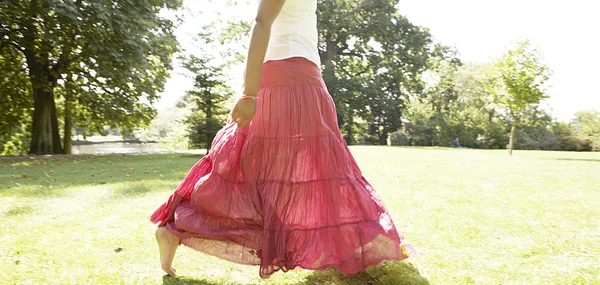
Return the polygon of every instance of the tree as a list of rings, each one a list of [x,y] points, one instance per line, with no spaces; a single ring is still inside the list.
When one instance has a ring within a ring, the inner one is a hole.
[[[0,155],[17,155],[22,154],[26,141],[29,136],[29,132],[26,128],[27,123],[30,122],[30,113],[32,108],[31,99],[31,86],[25,72],[25,67],[24,56],[9,46],[0,46],[0,132]]]
[[[353,144],[354,119],[358,117],[367,122],[368,133],[376,138],[377,144],[386,144],[388,133],[395,131],[401,126],[401,112],[404,107],[404,100],[411,94],[419,93],[422,87],[420,76],[427,66],[427,61],[432,49],[431,37],[426,29],[413,25],[396,11],[398,0],[369,0],[365,1],[319,0],[317,13],[320,33],[319,51],[323,68],[323,77],[335,102],[338,113],[338,122],[348,144]]]
[[[573,125],[577,133],[579,138],[586,142],[590,145],[592,150],[596,151],[600,150],[600,112],[595,110],[589,111],[581,111],[576,113],[573,121]]]
[[[459,106],[464,124],[467,131],[460,134],[461,144],[470,147],[498,149],[506,147],[506,118],[502,111],[493,101],[492,92],[486,88],[486,79],[494,67],[490,64],[471,64],[464,65],[459,71],[456,86],[459,96],[456,102],[462,102]]]
[[[497,106],[493,104],[491,95],[484,86],[485,75],[491,67],[487,64],[462,64],[453,50],[442,46],[438,46],[439,51],[430,58],[429,69],[423,75],[426,85],[421,95],[412,97],[404,113],[404,118],[410,122],[410,127],[407,129],[411,136],[413,145],[428,146],[450,146],[453,140],[458,137],[462,146],[473,148],[500,148],[506,145],[505,140],[506,120]]]
[[[209,150],[216,133],[216,132],[224,126],[229,112],[227,108],[224,107],[224,103],[230,99],[233,94],[225,82],[226,80],[222,72],[222,67],[211,66],[208,59],[204,59],[194,56],[190,56],[185,60],[184,67],[190,71],[195,77],[194,89],[188,91],[179,104],[192,103],[191,113],[186,119],[186,123],[188,128],[190,143],[192,147],[203,147]]]
[[[336,104],[339,125],[347,142],[351,144],[355,141],[357,133],[364,133],[371,143],[386,144],[388,133],[395,131],[401,126],[401,117],[405,99],[411,94],[418,94],[422,87],[421,74],[427,67],[427,61],[433,49],[430,34],[426,29],[413,25],[396,11],[398,0],[371,0],[365,1],[353,0],[349,1],[343,0],[327,1],[319,0],[317,12],[319,31],[319,52],[322,63],[323,77]],[[246,36],[250,24],[228,20],[212,26],[219,31],[218,40],[227,47],[225,61],[229,63],[239,61],[243,56],[236,47],[240,47],[240,39]],[[219,25],[226,22],[225,28]]]
[[[162,89],[171,67],[171,56],[176,50],[177,43],[172,31],[173,23],[159,16],[160,8],[176,9],[181,6],[181,0],[159,0],[153,1],[131,0],[107,1],[59,0],[51,1],[29,0],[11,0],[0,6],[0,32],[3,36],[0,40],[1,46],[9,46],[24,56],[31,88],[33,106],[30,154],[62,153],[55,88],[70,81],[73,86],[65,86],[65,107],[67,137],[73,124],[70,119],[80,117],[86,120],[77,123],[93,129],[103,125],[118,125],[125,129],[148,122],[154,114],[151,104]],[[82,107],[78,115],[73,112],[73,105]],[[78,97],[74,95],[76,90],[81,91]],[[69,145],[70,136],[65,144]]]
[[[495,64],[496,70],[495,74],[487,81],[487,85],[493,95],[494,102],[499,106],[503,107],[511,121],[511,128],[508,148],[511,156],[515,141],[515,132],[523,118],[523,114],[528,107],[539,103],[548,96],[545,92],[545,84],[550,75],[550,71],[546,65],[542,62],[541,54],[535,49],[531,47],[529,41],[524,41],[518,43],[515,49],[510,50],[499,60]]]
[[[181,55],[179,59],[190,77],[194,79],[194,88],[190,90],[176,103],[176,107],[183,109],[188,114],[184,120],[187,130],[189,141],[189,146],[193,148],[205,148],[209,150],[216,133],[225,125],[229,111],[224,105],[229,102],[233,94],[227,83],[228,79],[225,75],[224,70],[228,69],[233,65],[240,62],[242,52],[239,48],[242,43],[242,34],[248,34],[250,28],[249,23],[228,19],[223,27],[220,22],[214,22],[202,27],[200,32],[194,39],[196,49],[193,54]]]
[[[410,131],[415,145],[434,145],[449,146],[456,137],[461,135],[465,130],[464,121],[464,115],[465,102],[459,100],[460,95],[458,86],[461,63],[457,56],[457,52],[449,47],[443,46],[438,44],[431,56],[428,64],[429,68],[424,74],[425,87],[422,93],[412,98],[404,117],[410,121],[413,125]]]
[[[551,126],[551,130],[553,134],[554,134],[558,141],[559,149],[567,151],[579,151],[583,150],[584,145],[584,141],[583,141],[577,136],[571,123],[559,122],[554,122]]]
[[[520,122],[520,131],[517,129],[515,136],[514,149],[521,149],[544,150],[556,150],[560,148],[560,143],[556,135],[552,131],[552,118],[549,112],[540,108],[539,105],[530,105],[522,114]],[[523,140],[523,142],[519,142],[519,140]]]
[[[411,144],[417,146],[431,146],[436,145],[435,143],[437,136],[437,131],[436,124],[432,119],[435,115],[435,111],[428,102],[415,100],[410,102],[407,109],[404,114],[404,117],[411,123],[408,125],[407,132],[411,138]]]

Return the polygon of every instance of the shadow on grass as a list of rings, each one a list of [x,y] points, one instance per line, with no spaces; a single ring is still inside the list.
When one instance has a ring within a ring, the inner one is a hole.
[[[140,182],[152,180],[173,181],[180,181],[194,164],[201,159],[203,155],[173,154],[165,155],[148,155],[80,156],[28,158],[5,160],[0,160],[0,170],[4,175],[0,177],[0,196],[37,197],[58,197],[64,194],[63,190],[69,187],[88,186],[125,182]],[[120,193],[124,196],[140,195],[158,189],[152,189],[141,187],[131,187],[131,189],[125,189]]]
[[[318,271],[314,271],[307,276],[305,280],[295,284],[299,285],[332,284],[363,285],[430,285],[429,281],[420,274],[417,268],[407,263],[401,262],[388,262],[376,267],[372,267],[353,275],[343,276],[337,269],[329,269]],[[173,278],[166,275],[163,278],[163,285],[218,285],[223,284],[212,281],[197,279],[190,277],[183,277]],[[281,272],[275,274],[286,274]]]
[[[27,187],[18,189],[11,189],[9,186],[4,189],[0,189],[0,196],[13,196],[35,198],[53,198],[62,197],[64,193],[57,187],[50,188],[48,187],[43,187],[43,185],[32,183],[24,183],[20,185],[29,186],[31,187]]]
[[[556,158],[551,160],[568,161],[576,161],[591,162],[595,162],[600,163],[600,159],[596,159],[582,158]]]
[[[137,196],[150,192],[157,189],[153,189],[143,184],[135,183],[137,184],[130,185],[127,187],[123,187],[116,191],[116,196],[126,197],[130,197]]]
[[[5,212],[3,216],[10,217],[24,214],[28,214],[32,212],[33,210],[33,208],[32,207],[28,205],[23,205],[25,206],[20,206],[14,207],[9,210],[6,212]]]
[[[166,275],[164,276],[163,277],[163,285],[219,285],[219,283],[214,283],[209,281],[190,278],[188,277],[179,277],[175,278],[168,276],[170,275]]]
[[[319,271],[315,271],[308,276],[305,282],[299,283],[303,285],[322,284],[336,284],[342,281],[344,284],[359,285],[365,284],[374,285],[386,285],[390,284],[399,285],[430,285],[427,279],[421,276],[417,268],[406,262],[399,261],[397,262],[387,262],[381,265],[369,268],[354,275],[344,276],[338,270],[330,269]]]

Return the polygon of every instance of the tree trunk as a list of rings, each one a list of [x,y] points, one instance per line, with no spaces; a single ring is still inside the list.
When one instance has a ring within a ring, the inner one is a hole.
[[[50,120],[52,109],[53,95],[51,91],[46,91],[41,88],[34,88],[34,111],[32,119],[32,139],[29,154],[34,154],[38,155],[45,154],[51,154],[53,149],[52,144],[52,139],[51,124]]]
[[[209,93],[205,95],[207,95],[206,106],[204,111],[206,115],[205,121],[206,121],[207,130],[205,131],[205,135],[207,155],[209,154],[211,146],[215,136],[215,134],[218,130],[219,127],[217,122],[213,118],[213,113],[212,109],[213,107],[212,98],[213,94]]]
[[[351,119],[349,122],[345,124],[345,127],[346,133],[344,137],[344,139],[347,145],[352,145],[354,144],[353,133],[352,128],[353,130],[353,125]]]
[[[71,107],[72,109],[72,103],[68,100],[70,99],[66,99],[65,102],[64,128],[64,134],[63,141],[64,153],[67,154],[71,154],[72,152],[72,135],[73,123],[72,112]]]
[[[351,145],[355,144],[353,131],[354,119],[353,121],[354,113],[352,110],[347,110],[343,106],[337,110],[338,122],[338,126],[340,127],[340,131],[347,145]],[[341,131],[344,130],[344,132]]]
[[[329,41],[326,44],[326,50],[325,52],[320,54],[320,58],[322,63],[324,66],[324,70],[331,70],[333,66],[333,60],[337,54],[338,49],[337,42]]]
[[[72,141],[73,119],[73,100],[74,94],[72,79],[70,73],[67,77],[65,84],[65,89],[64,118],[64,129],[63,146],[65,154],[72,154]]]
[[[209,154],[212,143],[215,137],[215,133],[211,132],[210,132],[208,133],[207,134],[207,143],[206,154]]]
[[[387,141],[388,133],[386,130],[382,130],[379,136],[379,145],[387,145]]]
[[[512,155],[513,150],[514,146],[515,138],[516,125],[513,123],[511,127],[511,130],[509,140],[509,144],[508,149],[509,155]]]
[[[64,125],[64,135],[63,140],[64,154],[71,154],[72,152],[72,133],[73,121],[71,115],[66,116],[68,115],[65,114]]]
[[[215,135],[214,132],[215,126],[214,122],[212,118],[205,118],[205,124],[206,128],[205,133],[205,137],[207,154],[209,154],[210,149],[212,145],[212,141],[213,141]]]
[[[52,153],[55,154],[64,154],[61,144],[59,129],[57,114],[55,101],[54,99],[54,95],[52,92],[52,98],[50,103],[51,105],[50,121],[51,125],[52,147]]]

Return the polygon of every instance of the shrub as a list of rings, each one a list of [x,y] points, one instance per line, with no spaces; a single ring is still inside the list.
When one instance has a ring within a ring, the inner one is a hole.
[[[407,134],[402,131],[395,131],[397,132],[390,133],[388,137],[388,145],[393,146],[409,146],[411,143],[411,137]]]

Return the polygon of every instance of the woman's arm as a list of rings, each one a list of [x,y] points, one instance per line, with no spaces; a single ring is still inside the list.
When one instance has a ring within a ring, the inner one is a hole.
[[[259,6],[250,42],[246,66],[244,85],[244,95],[256,97],[258,91],[261,71],[269,40],[270,37],[271,27],[281,10],[286,0],[261,0]]]
[[[244,87],[243,96],[238,100],[233,109],[231,115],[233,120],[237,123],[239,128],[243,129],[249,124],[256,110],[256,98],[258,91],[262,66],[270,37],[271,26],[281,10],[286,0],[261,0],[259,6],[251,38],[248,54],[244,79]]]

